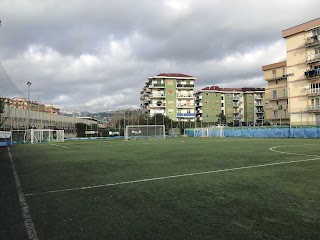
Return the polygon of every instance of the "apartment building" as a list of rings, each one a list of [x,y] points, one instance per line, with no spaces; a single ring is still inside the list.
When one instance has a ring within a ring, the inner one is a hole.
[[[290,77],[287,78],[288,100],[289,105],[290,121],[291,125],[320,125],[320,40],[320,18],[318,18],[282,31],[282,36],[286,41],[286,57],[287,73]]]
[[[283,62],[279,62],[263,66],[262,65],[262,70],[264,73],[264,78],[267,83],[265,90],[265,115],[266,121],[273,125],[286,125],[290,124],[290,118],[288,110],[288,103],[289,103],[288,99],[287,78],[288,77],[287,72],[287,66],[286,61],[281,61]]]
[[[16,108],[27,110],[31,110],[41,112],[54,113],[59,114],[60,110],[60,109],[55,107],[51,105],[42,104],[36,101],[29,101],[24,98],[20,98],[14,97],[16,98],[2,98],[6,106]]]
[[[194,85],[196,78],[192,76],[187,75],[178,73],[163,73],[156,76],[152,76],[148,78],[141,92],[141,98],[140,96],[142,110],[146,113],[151,117],[157,114],[163,114],[173,120],[178,121],[194,121],[195,115]]]
[[[264,88],[221,88],[218,86],[212,86],[210,87],[206,87],[195,93],[196,111],[196,118],[197,122],[216,124],[221,123],[222,116],[224,116],[227,124],[230,126],[246,126],[263,125],[265,124],[264,113]]]

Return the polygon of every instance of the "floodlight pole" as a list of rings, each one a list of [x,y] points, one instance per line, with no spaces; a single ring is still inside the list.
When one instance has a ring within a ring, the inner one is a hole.
[[[124,130],[123,134],[125,135],[126,120],[125,105],[126,107],[125,102],[125,97],[126,93],[124,92],[122,92],[123,96],[123,118],[124,126]],[[120,130],[120,125],[119,128]]]
[[[28,109],[28,126],[30,129],[30,88],[32,84],[31,82],[27,82],[28,90],[28,105],[27,103]]]

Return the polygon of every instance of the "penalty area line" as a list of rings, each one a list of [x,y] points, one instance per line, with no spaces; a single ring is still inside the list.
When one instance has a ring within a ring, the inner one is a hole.
[[[22,213],[24,220],[25,227],[28,235],[28,239],[31,240],[38,240],[37,234],[30,214],[28,206],[26,202],[25,196],[23,192],[22,188],[18,175],[9,147],[7,147],[10,161],[13,172],[14,177],[16,186],[18,192],[18,196]]]
[[[97,188],[108,187],[120,185],[130,184],[144,182],[155,181],[160,180],[177,178],[191,176],[209,174],[224,172],[234,171],[247,169],[258,168],[266,167],[271,166],[289,164],[303,162],[315,161],[320,160],[320,157],[317,158],[301,160],[286,161],[284,162],[271,163],[255,165],[240,167],[233,168],[229,168],[217,170],[208,171],[191,173],[167,176],[153,178],[149,178],[129,181],[125,181],[121,182],[105,184],[90,186],[71,188],[56,190],[34,193],[25,194],[25,196],[34,196],[44,194],[46,194],[64,192],[80,190],[92,189]]]
[[[50,145],[60,147],[64,148],[68,148],[70,147],[64,146],[63,146],[55,144],[52,144]]]

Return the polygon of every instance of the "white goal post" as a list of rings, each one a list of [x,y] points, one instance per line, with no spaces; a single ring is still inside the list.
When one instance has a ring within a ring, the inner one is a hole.
[[[11,130],[11,143],[32,143],[30,144],[49,142],[64,142],[64,130],[43,129],[28,129],[26,130]]]
[[[164,139],[165,137],[165,126],[163,125],[127,125],[125,131],[125,139],[132,139],[149,138]]]

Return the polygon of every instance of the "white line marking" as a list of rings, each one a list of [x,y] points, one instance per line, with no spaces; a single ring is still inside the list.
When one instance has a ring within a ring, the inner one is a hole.
[[[64,148],[70,148],[66,146],[63,146],[55,144],[51,144],[51,145]]]
[[[233,171],[238,170],[249,169],[254,168],[258,168],[270,166],[287,164],[294,163],[313,161],[320,160],[320,157],[316,158],[303,160],[298,160],[282,162],[274,163],[262,164],[258,165],[254,165],[242,167],[231,168],[216,170],[201,172],[191,173],[176,175],[160,177],[144,179],[114,183],[105,184],[99,185],[82,187],[57,190],[48,191],[39,193],[33,193],[25,194],[25,196],[33,196],[43,194],[54,193],[72,191],[89,189],[105,187],[128,184],[144,182],[159,180],[175,178],[190,176],[208,174],[223,172]]]
[[[15,180],[16,187],[18,192],[18,195],[24,221],[25,227],[28,235],[28,239],[33,240],[38,240],[37,234],[30,214],[28,206],[26,202],[25,196],[22,190],[22,188],[18,175],[15,165],[13,161],[11,153],[9,147],[7,147],[10,160]]]
[[[312,155],[304,154],[294,153],[286,152],[275,150],[273,149],[278,148],[292,146],[296,146],[311,145],[318,145],[316,144],[305,144],[301,145],[288,145],[278,146],[272,147],[269,149],[270,151],[279,153],[291,155],[304,156],[316,157],[320,157],[319,155]]]

